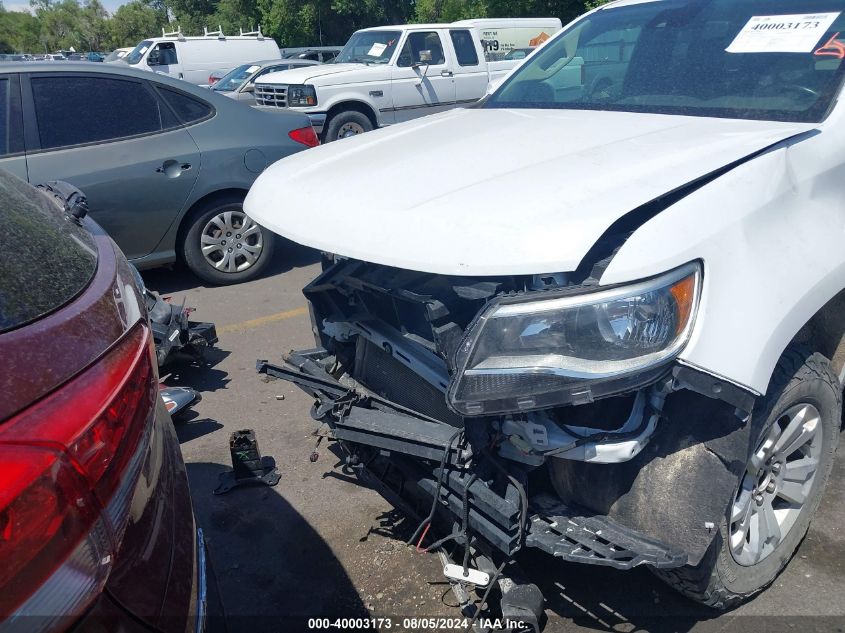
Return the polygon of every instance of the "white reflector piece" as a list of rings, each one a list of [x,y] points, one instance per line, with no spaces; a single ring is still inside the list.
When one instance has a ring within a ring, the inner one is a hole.
[[[478,587],[486,587],[490,580],[490,575],[482,571],[471,568],[468,568],[465,576],[463,566],[449,563],[444,566],[444,575],[448,578],[455,581],[472,584]]]

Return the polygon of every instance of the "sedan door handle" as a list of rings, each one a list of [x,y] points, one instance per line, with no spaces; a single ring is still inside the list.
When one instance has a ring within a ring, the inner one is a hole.
[[[191,169],[192,165],[189,163],[179,163],[172,159],[170,159],[163,162],[162,165],[156,168],[156,173],[162,173],[171,178],[177,177],[184,171]]]
[[[442,70],[440,74],[441,74],[442,77],[451,77],[453,76],[453,72],[450,70]]]

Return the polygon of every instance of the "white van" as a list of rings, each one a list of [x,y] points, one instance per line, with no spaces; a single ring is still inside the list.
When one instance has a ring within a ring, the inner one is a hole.
[[[277,43],[271,38],[263,36],[260,31],[243,33],[238,36],[225,36],[221,31],[213,32],[206,31],[203,37],[186,37],[180,32],[166,33],[162,32],[162,37],[143,40],[128,54],[123,58],[125,62],[137,68],[171,76],[198,85],[206,84],[211,73],[215,71],[227,72],[238,66],[255,60],[280,59],[281,55]]]

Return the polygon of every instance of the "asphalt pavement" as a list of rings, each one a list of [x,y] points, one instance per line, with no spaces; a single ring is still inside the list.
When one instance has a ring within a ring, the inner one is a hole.
[[[419,553],[404,543],[417,525],[343,471],[343,461],[324,443],[318,450],[320,457],[314,464],[308,459],[316,444],[310,398],[290,384],[257,375],[256,359],[279,360],[290,349],[314,346],[309,319],[301,288],[320,271],[316,252],[283,241],[268,273],[261,279],[235,287],[205,287],[182,267],[144,272],[148,287],[196,309],[194,319],[216,322],[220,340],[203,366],[183,364],[163,372],[166,384],[192,386],[204,397],[187,419],[176,424],[192,490],[196,518],[205,533],[230,631],[352,630],[364,627],[360,618],[374,618],[367,628],[386,630],[455,630],[419,618],[460,618],[436,555]],[[718,615],[675,594],[643,568],[629,572],[565,563],[536,552],[524,552],[519,561],[529,579],[541,588],[547,601],[547,631],[771,631],[845,631],[845,463],[839,458],[819,512],[794,560],[765,593],[730,613]],[[227,443],[231,431],[254,428],[262,454],[275,458],[282,479],[276,487],[251,487],[213,496],[219,474],[232,467]],[[220,621],[212,621],[212,630],[224,630]]]

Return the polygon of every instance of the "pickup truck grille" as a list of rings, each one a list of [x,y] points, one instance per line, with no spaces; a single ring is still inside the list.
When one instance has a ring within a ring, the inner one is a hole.
[[[287,85],[256,84],[255,91],[255,98],[258,105],[279,107],[283,108],[287,107]]]

